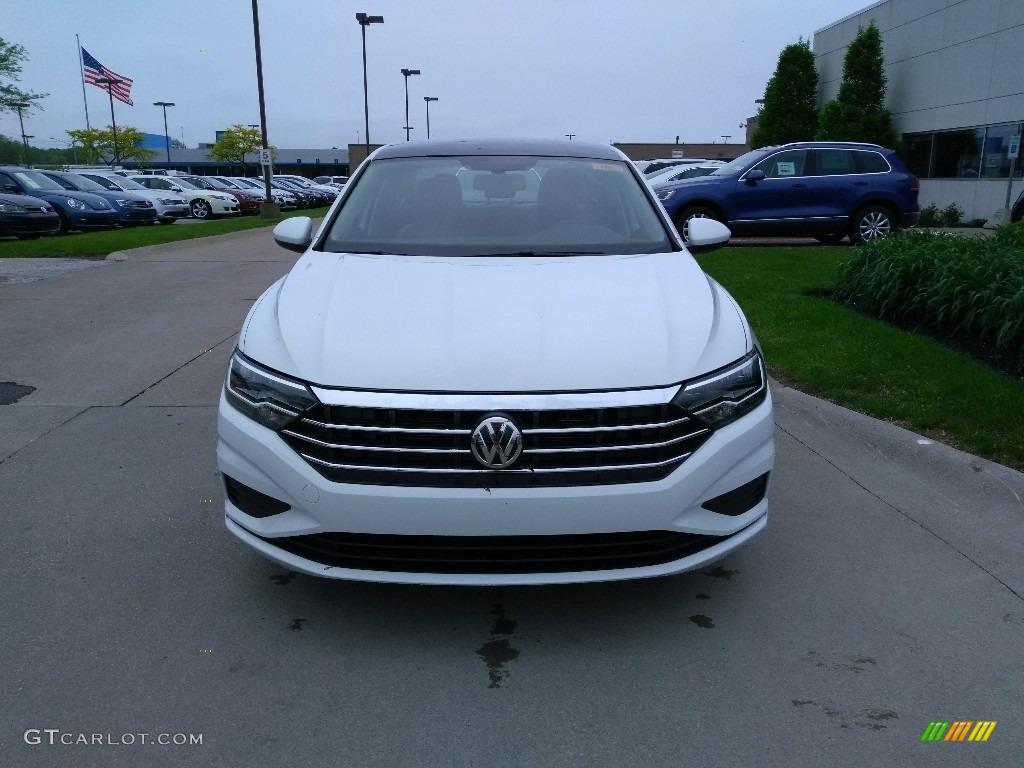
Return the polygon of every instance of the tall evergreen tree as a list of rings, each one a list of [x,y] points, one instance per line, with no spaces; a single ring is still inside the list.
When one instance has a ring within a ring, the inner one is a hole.
[[[837,96],[823,107],[819,119],[819,139],[826,140],[871,142],[894,148],[898,139],[892,124],[891,112],[885,107],[886,80],[881,35],[873,20],[867,27],[861,27],[851,43],[844,58],[842,81]]]
[[[757,125],[751,137],[752,148],[813,139],[817,128],[817,96],[818,76],[810,43],[801,39],[798,43],[786,46],[780,54],[776,70],[766,86],[763,104],[757,116]]]

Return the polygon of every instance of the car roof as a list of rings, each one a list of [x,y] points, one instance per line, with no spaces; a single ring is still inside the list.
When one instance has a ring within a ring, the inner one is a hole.
[[[475,155],[529,155],[612,160],[623,160],[627,159],[620,151],[608,145],[578,141],[547,139],[516,139],[512,140],[484,139],[480,140],[429,140],[404,142],[383,146],[372,154],[373,159],[409,157]]]

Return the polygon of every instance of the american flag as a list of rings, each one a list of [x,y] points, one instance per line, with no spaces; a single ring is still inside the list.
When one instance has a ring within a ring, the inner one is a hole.
[[[131,87],[133,83],[132,79],[116,73],[108,69],[101,64],[82,47],[81,51],[83,61],[85,81],[108,91],[108,84],[96,81],[103,79],[114,79],[121,81],[110,86],[110,92],[113,97],[126,104],[133,105],[130,95]]]

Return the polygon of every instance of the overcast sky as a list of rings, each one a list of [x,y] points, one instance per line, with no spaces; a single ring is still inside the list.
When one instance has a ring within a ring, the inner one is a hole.
[[[560,137],[571,132],[580,139],[609,142],[681,142],[742,141],[742,123],[753,114],[783,47],[871,4],[870,0],[365,0],[259,0],[269,141],[281,148],[327,148],[363,140],[361,36],[356,11],[385,16],[385,23],[367,28],[371,141],[382,143],[404,140],[404,68],[420,69],[423,75],[409,78],[410,120],[414,138],[426,138],[424,95],[439,97],[430,107],[431,137]],[[176,102],[168,111],[169,133],[192,147],[234,123],[259,123],[251,0],[217,0],[205,3],[146,0],[0,0],[0,36],[28,49],[20,87],[50,94],[26,120],[25,130],[37,146],[66,146],[65,130],[86,126],[75,37],[102,65],[134,80],[132,108],[115,100],[116,120],[151,133],[163,133],[162,112],[152,101]],[[86,87],[91,124],[109,125],[110,113],[106,92],[91,84]],[[0,114],[0,134],[19,137],[17,115]]]

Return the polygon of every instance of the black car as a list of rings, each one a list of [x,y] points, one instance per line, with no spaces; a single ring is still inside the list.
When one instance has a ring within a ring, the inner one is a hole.
[[[735,235],[762,236],[813,236],[822,242],[835,243],[847,236],[856,243],[884,236],[898,228],[915,225],[921,213],[918,198],[920,183],[892,150],[873,144],[847,142],[798,142],[753,150],[704,176],[654,186],[656,193],[682,235],[686,236],[687,221],[695,217],[714,218],[726,224]]]
[[[106,200],[91,193],[65,190],[61,185],[36,170],[21,167],[5,166],[0,168],[0,193],[31,196],[49,203],[56,211],[60,219],[58,233],[63,234],[70,230],[101,229],[111,228],[117,225],[117,214]]]
[[[1011,222],[1020,222],[1024,217],[1024,191],[1023,189],[1020,195],[1014,205],[1011,211]]]
[[[14,236],[20,239],[34,239],[47,234],[54,234],[60,229],[60,218],[53,207],[47,203],[34,197],[22,195],[0,194],[0,236]]]
[[[117,214],[117,221],[123,228],[155,223],[157,219],[156,210],[151,200],[130,192],[112,192],[96,182],[78,174],[69,172],[39,171],[44,175],[57,183],[67,190],[86,192],[99,196],[107,200]]]
[[[279,189],[290,193],[297,199],[299,207],[304,208],[310,208],[318,206],[318,199],[312,194],[295,186],[291,186],[277,179],[271,179],[271,185],[272,189]]]

